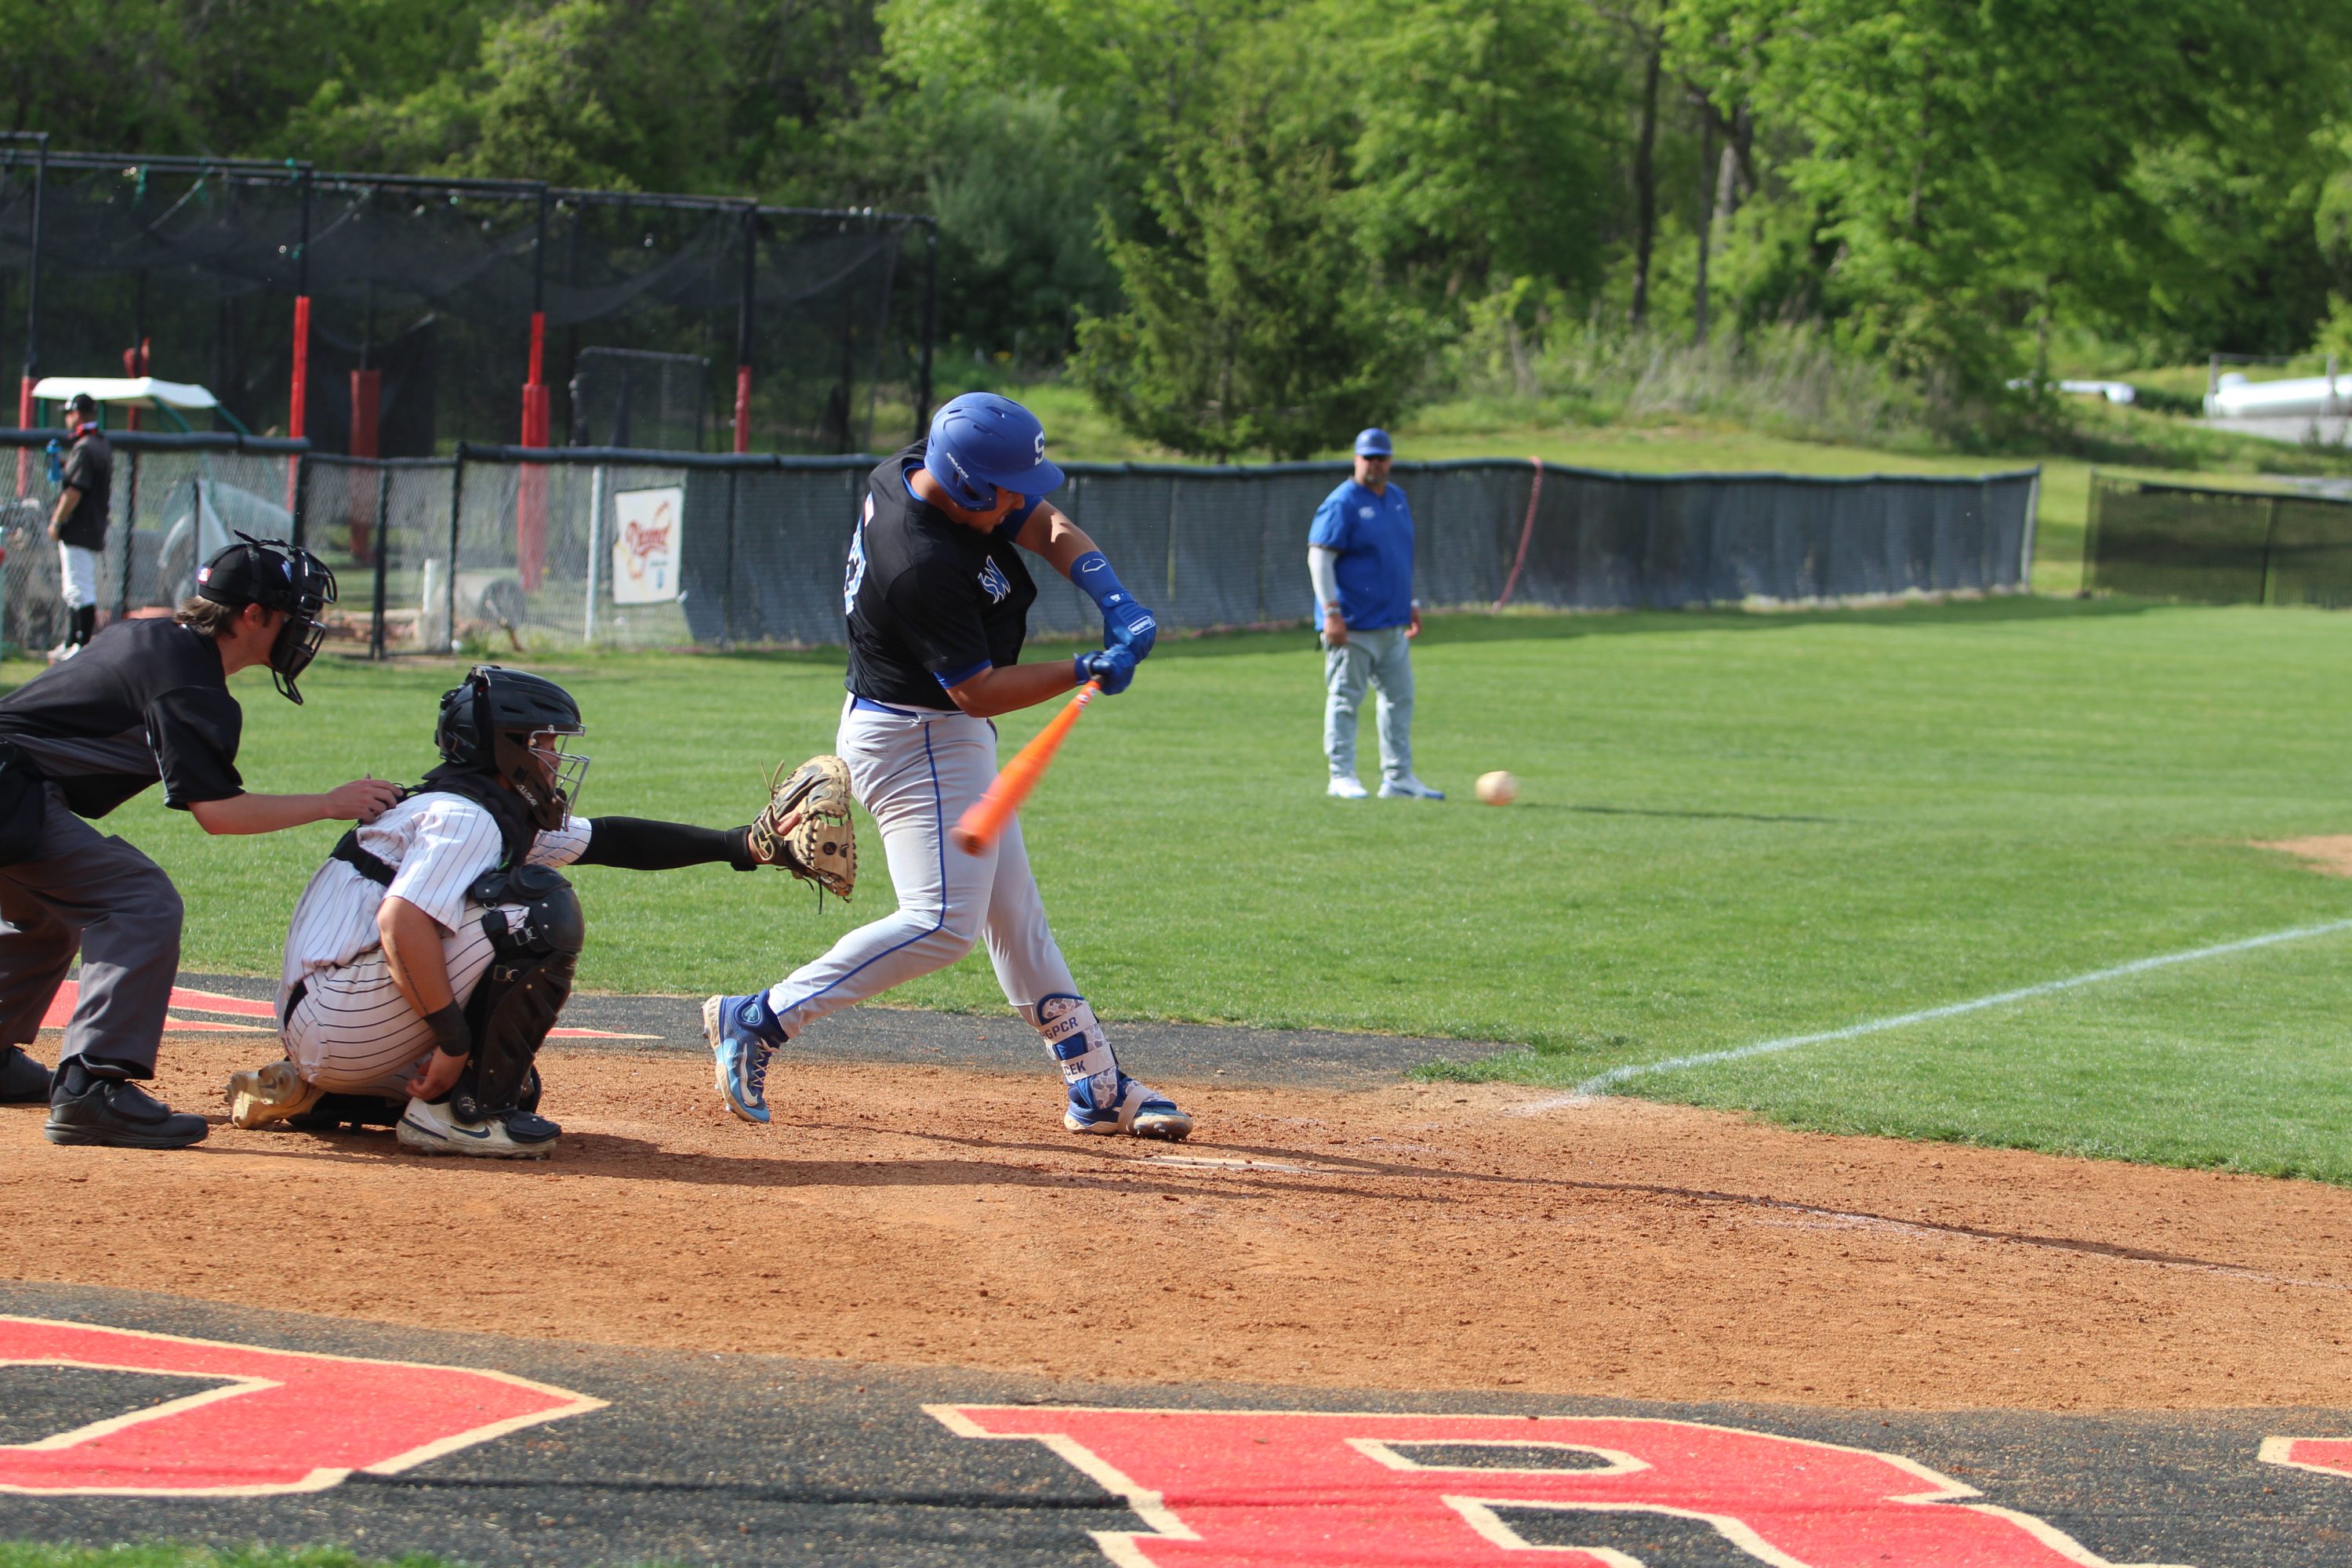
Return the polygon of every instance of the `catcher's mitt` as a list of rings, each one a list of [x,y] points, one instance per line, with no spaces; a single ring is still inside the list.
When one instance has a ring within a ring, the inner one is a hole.
[[[761,864],[779,867],[846,900],[854,891],[857,859],[850,809],[853,803],[848,770],[839,756],[820,753],[787,773],[781,763],[770,778],[770,800],[750,828],[748,843],[752,858]],[[782,826],[797,814],[798,820],[788,828]]]

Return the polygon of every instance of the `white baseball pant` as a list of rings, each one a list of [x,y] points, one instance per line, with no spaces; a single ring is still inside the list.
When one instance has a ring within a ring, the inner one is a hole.
[[[961,960],[983,940],[1006,1000],[1045,1037],[1068,1083],[1089,1081],[1098,1105],[1116,1100],[1117,1062],[1108,1040],[1082,997],[1049,926],[1026,856],[1019,816],[1010,820],[993,847],[973,857],[950,846],[947,832],[997,775],[996,734],[992,723],[957,712],[929,714],[883,710],[855,697],[845,706],[835,747],[849,769],[854,791],[878,827],[899,906],[893,914],[845,934],[830,951],[769,989],[770,1006],[789,1035],[818,1018]]]
[[[302,1079],[327,1091],[407,1099],[406,1083],[421,1070],[436,1047],[432,1030],[394,985],[386,956],[379,946],[343,966],[314,972],[305,982],[305,992],[285,1018],[280,1037]],[[496,952],[481,923],[487,907],[467,901],[458,929],[443,936],[443,952],[456,1003],[465,1005],[488,967]]]
[[[98,552],[89,548],[59,542],[61,599],[69,607],[91,607],[98,604],[100,564]]]

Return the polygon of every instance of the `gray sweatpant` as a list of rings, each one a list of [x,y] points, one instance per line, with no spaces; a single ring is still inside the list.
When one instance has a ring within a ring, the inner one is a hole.
[[[121,837],[103,835],[69,809],[54,784],[45,785],[45,818],[36,858],[0,868],[0,1045],[30,1045],[78,951],[82,957],[78,999],[66,1032],[62,1058],[86,1055],[121,1064],[137,1076],[152,1078],[180,953],[183,901],[162,868]]]
[[[1327,700],[1323,739],[1332,777],[1356,776],[1360,708],[1369,687],[1379,689],[1377,717],[1383,779],[1395,782],[1413,776],[1410,732],[1413,701],[1413,683],[1406,629],[1402,626],[1349,632],[1347,643],[1338,647],[1325,646]]]

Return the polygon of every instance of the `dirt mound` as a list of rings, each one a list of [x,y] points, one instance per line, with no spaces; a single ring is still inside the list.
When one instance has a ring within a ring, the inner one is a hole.
[[[2252,847],[2291,855],[2303,861],[2309,869],[2329,876],[2352,877],[2352,835],[2327,835],[2273,841],[2252,841]]]
[[[1792,1134],[1724,1115],[1608,1100],[1528,1117],[1521,1089],[1402,1086],[1360,1093],[1187,1087],[1202,1131],[1178,1148],[1064,1134],[1050,1082],[934,1068],[778,1065],[765,1131],[728,1118],[694,1056],[552,1048],[548,1110],[567,1125],[563,1152],[546,1165],[424,1159],[397,1152],[389,1136],[215,1131],[200,1148],[175,1154],[48,1147],[38,1108],[0,1108],[0,1200],[11,1220],[5,1268],[17,1278],[169,1291],[249,1305],[560,1339],[1147,1380],[1232,1380],[1410,1389],[1495,1387],[1669,1400],[1733,1398],[1888,1408],[2352,1405],[2352,1192],[2303,1184],[1903,1142]],[[181,1106],[206,1109],[257,1044],[172,1040],[160,1089]]]

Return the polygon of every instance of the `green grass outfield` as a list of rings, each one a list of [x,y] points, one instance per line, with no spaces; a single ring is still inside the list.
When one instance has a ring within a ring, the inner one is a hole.
[[[1565,1088],[1611,1068],[1852,1025],[2142,958],[2352,915],[2352,884],[2316,877],[2245,841],[2352,828],[2352,732],[2343,721],[2352,619],[2315,612],[2011,599],[1872,612],[1441,617],[1418,651],[1420,771],[1457,795],[1445,805],[1323,798],[1318,658],[1303,632],[1164,643],[1127,695],[1095,705],[1024,816],[1034,864],[1080,981],[1106,1016],[1445,1035],[1521,1044],[1482,1074]],[[1626,1091],[1754,1110],[1793,1124],[2352,1179],[2352,932],[2166,970],[1959,1018],[1630,1084]],[[733,823],[754,808],[768,763],[829,747],[841,693],[837,654],[561,656],[529,661],[572,685],[593,726],[587,810]],[[593,931],[584,984],[691,994],[771,982],[889,902],[885,866],[869,838],[863,890],[849,910],[775,874],[581,872]],[[413,779],[427,765],[433,702],[457,667],[435,661],[373,668],[325,659],[305,680],[311,704],[298,711],[247,674],[247,779],[257,789],[318,788],[365,769]],[[272,973],[293,899],[340,829],[209,840],[148,795],[108,823],[162,859],[189,897],[186,967]],[[894,992],[895,1002],[993,1012],[1003,1005],[982,957]],[[1517,772],[1526,794],[1507,810],[1468,802],[1471,778],[1495,766]],[[1043,722],[1042,709],[1005,723],[1008,745]]]

